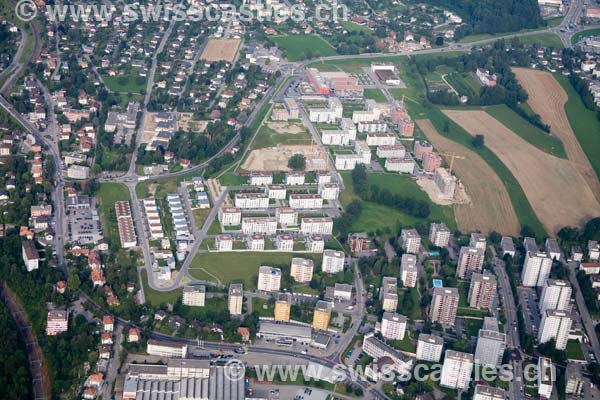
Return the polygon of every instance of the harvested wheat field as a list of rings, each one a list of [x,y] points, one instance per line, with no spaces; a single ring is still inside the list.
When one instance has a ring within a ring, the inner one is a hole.
[[[454,206],[455,215],[459,230],[464,231],[481,231],[487,233],[494,231],[513,236],[518,236],[520,225],[508,193],[503,183],[493,170],[480,156],[463,146],[442,136],[428,120],[416,120],[417,124],[435,148],[444,152],[454,152],[466,158],[454,163],[453,170],[461,180],[471,200],[470,204],[458,204]]]
[[[220,39],[210,38],[204,48],[200,57],[203,60],[211,62],[224,61],[231,62],[235,59],[241,40],[239,39]]]
[[[290,158],[295,154],[303,154],[306,159],[306,171],[310,171],[329,170],[330,168],[327,155],[324,149],[319,146],[293,145],[280,145],[273,147],[252,150],[240,168],[246,171],[290,171],[287,165]]]
[[[551,127],[551,133],[562,141],[569,160],[587,182],[600,203],[600,182],[570,125],[565,111],[565,107],[568,97],[563,88],[549,72],[520,68],[513,68],[519,82],[525,89],[529,95],[528,103],[535,112],[540,115],[543,121]]]
[[[445,110],[444,113],[472,135],[480,134],[484,135],[486,146],[492,150],[509,169],[518,181],[537,216],[548,232],[556,232],[565,226],[580,226],[591,218],[600,214],[600,205],[586,181],[571,162],[549,155],[530,144],[514,133],[484,111],[473,111]]]

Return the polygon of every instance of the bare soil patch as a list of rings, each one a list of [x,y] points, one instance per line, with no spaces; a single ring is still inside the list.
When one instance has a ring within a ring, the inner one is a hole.
[[[326,152],[321,146],[289,145],[278,145],[275,147],[264,148],[252,150],[240,168],[247,171],[287,171],[291,170],[287,167],[288,161],[294,154],[303,154],[306,158],[306,171],[330,170],[330,166]]]
[[[302,125],[294,123],[282,122],[268,122],[267,125],[268,127],[278,133],[285,134],[298,134],[305,133],[306,129]]]
[[[513,68],[519,82],[529,94],[528,103],[535,112],[541,116],[542,120],[551,127],[551,132],[562,141],[569,160],[587,182],[600,203],[600,182],[570,125],[564,107],[569,98],[562,87],[549,72],[520,68]]]
[[[578,171],[571,161],[558,158],[545,153],[527,142],[484,111],[445,110],[444,113],[472,135],[484,134],[486,144],[500,159],[509,169],[518,181],[525,193],[534,211],[548,232],[556,232],[565,226],[580,226],[591,218],[600,214],[600,205],[588,183]]]
[[[429,120],[416,120],[417,124],[437,150],[450,153],[454,152],[466,158],[463,160],[459,160],[454,163],[453,171],[461,180],[471,200],[470,204],[458,204],[454,206],[455,215],[459,229],[463,231],[481,231],[487,233],[494,231],[518,237],[520,225],[508,193],[503,183],[493,170],[480,156],[463,146],[441,135],[434,127]]]
[[[235,59],[241,40],[239,39],[222,39],[211,38],[208,41],[202,52],[200,59],[211,62],[224,61],[231,62]]]

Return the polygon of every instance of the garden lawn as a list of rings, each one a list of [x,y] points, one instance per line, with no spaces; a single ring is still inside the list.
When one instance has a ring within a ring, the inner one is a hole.
[[[138,94],[142,91],[146,91],[147,81],[145,77],[132,74],[128,75],[118,76],[103,76],[103,80],[109,90],[113,92],[122,93],[127,93]]]
[[[142,275],[142,280],[145,300],[153,306],[157,306],[168,303],[173,305],[182,295],[182,290],[184,289],[179,288],[172,291],[167,292],[163,292],[152,290],[148,284],[148,278],[147,273],[144,269],[141,273]]]
[[[104,236],[108,241],[111,249],[116,249],[120,248],[120,241],[114,205],[116,201],[130,201],[130,197],[128,189],[124,185],[117,183],[101,183],[96,195],[97,199],[98,197],[99,205],[98,210],[102,221],[102,225],[104,229]]]
[[[288,60],[293,62],[305,59],[310,55],[314,57],[321,56],[329,56],[336,55],[337,53],[334,47],[320,36],[316,35],[283,35],[279,36],[272,36],[271,38],[282,51]]]
[[[365,98],[374,100],[379,103],[387,103],[387,99],[385,95],[381,89],[364,89],[364,96]]]

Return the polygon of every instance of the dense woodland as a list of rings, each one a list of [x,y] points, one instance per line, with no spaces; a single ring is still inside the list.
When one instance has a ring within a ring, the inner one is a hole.
[[[540,15],[539,6],[536,0],[463,0],[459,1],[453,0],[428,0],[427,3],[438,6],[444,7],[456,12],[464,21],[465,25],[458,29],[455,37],[458,39],[467,35],[487,33],[492,34],[515,31],[523,29],[531,29],[543,26],[544,22]]]
[[[0,357],[3,361],[0,367],[0,398],[7,400],[32,398],[32,386],[30,373],[28,369],[28,364],[25,346],[18,332],[17,327],[7,308],[4,303],[0,302]]]

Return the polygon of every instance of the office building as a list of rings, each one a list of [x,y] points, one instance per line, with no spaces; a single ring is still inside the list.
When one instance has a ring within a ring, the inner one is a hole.
[[[444,343],[443,338],[435,335],[422,333],[419,334],[417,346],[416,355],[417,360],[422,360],[430,362],[438,362],[441,358]]]
[[[430,319],[433,323],[437,322],[447,326],[454,326],[457,311],[459,302],[459,293],[457,288],[451,288],[435,287],[433,290],[433,294],[429,314]]]
[[[537,251],[536,252],[528,251],[525,257],[523,269],[521,277],[522,285],[526,287],[542,287],[549,277],[552,265],[552,260],[546,253]]]
[[[468,297],[468,302],[470,307],[482,309],[492,309],[494,300],[496,295],[497,284],[496,277],[489,273],[474,273],[472,274]]]
[[[464,390],[468,388],[473,368],[473,355],[466,353],[450,350],[446,350],[441,376],[440,385],[446,387],[453,389]]]
[[[483,264],[485,260],[485,254],[483,249],[474,247],[468,247],[464,246],[461,247],[457,265],[456,270],[456,274],[459,278],[464,279],[470,279],[472,274],[478,272],[482,272]]]

